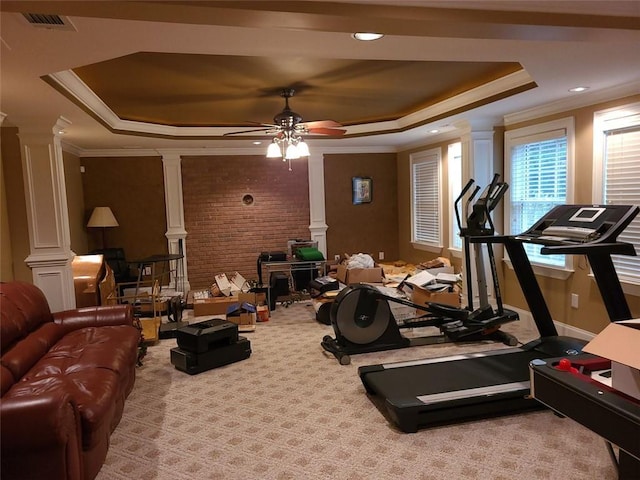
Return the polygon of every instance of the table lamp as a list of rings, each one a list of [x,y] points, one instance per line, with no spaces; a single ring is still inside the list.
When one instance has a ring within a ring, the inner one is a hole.
[[[102,207],[95,207],[87,224],[87,227],[94,228],[102,228],[102,248],[106,249],[105,229],[109,227],[117,227],[119,225],[110,207],[100,206]]]

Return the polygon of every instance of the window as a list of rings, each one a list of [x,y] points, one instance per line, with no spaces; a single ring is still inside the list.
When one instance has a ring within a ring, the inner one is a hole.
[[[449,203],[450,207],[449,222],[450,227],[449,230],[450,238],[449,245],[451,249],[458,250],[462,250],[462,240],[459,234],[459,227],[453,210],[455,201],[462,189],[462,162],[461,143],[457,142],[449,145],[447,158],[448,164],[449,194]]]
[[[535,126],[506,132],[505,137],[505,175],[510,186],[505,203],[505,231],[509,234],[518,234],[524,232],[556,205],[571,203],[572,199],[570,188],[572,181],[573,137],[573,119],[564,119]],[[572,267],[571,256],[561,255],[544,255],[540,253],[541,245],[525,244],[525,249],[532,264],[567,269]]]
[[[640,125],[640,103],[596,113],[594,119],[594,200],[600,204],[640,205]],[[613,255],[613,262],[621,281],[640,285],[640,257]],[[621,241],[633,243],[637,251],[640,246],[640,219],[637,217],[618,238]]]
[[[442,245],[441,234],[440,169],[441,149],[433,149],[410,155],[411,172],[412,230],[412,241],[414,247],[439,252]]]

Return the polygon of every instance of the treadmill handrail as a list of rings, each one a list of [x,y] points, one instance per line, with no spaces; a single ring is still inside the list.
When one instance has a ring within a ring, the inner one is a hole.
[[[634,245],[626,242],[615,242],[599,243],[595,242],[587,242],[579,244],[561,245],[554,245],[542,246],[541,253],[546,255],[557,254],[585,254],[584,249],[589,248],[588,255],[608,255],[615,254],[633,256],[637,256],[637,255]]]

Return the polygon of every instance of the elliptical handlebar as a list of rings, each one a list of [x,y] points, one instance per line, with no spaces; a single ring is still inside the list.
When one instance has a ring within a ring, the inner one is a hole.
[[[470,179],[464,187],[459,195],[456,199],[454,203],[454,209],[457,223],[460,230],[462,230],[462,224],[459,205],[463,198],[467,192],[474,184],[474,180]],[[476,195],[480,188],[478,185],[472,193],[466,203],[465,208],[465,213],[468,214],[468,207],[471,201]]]
[[[498,182],[500,174],[495,174],[491,182],[485,189],[481,197],[473,205],[472,211],[467,220],[467,229],[461,230],[461,234],[465,236],[492,236],[495,232],[495,228],[490,213],[494,210],[501,200],[508,188],[508,184],[504,182]]]

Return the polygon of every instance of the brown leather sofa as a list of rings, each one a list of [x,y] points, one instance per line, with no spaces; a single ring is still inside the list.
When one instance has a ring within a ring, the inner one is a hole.
[[[140,332],[133,324],[131,307],[127,305],[89,307],[51,314],[45,295],[32,284],[20,282],[0,283],[0,428],[1,442],[0,471],[2,480],[33,479],[94,479],[106,458],[110,435],[121,419],[126,398],[133,389]]]

